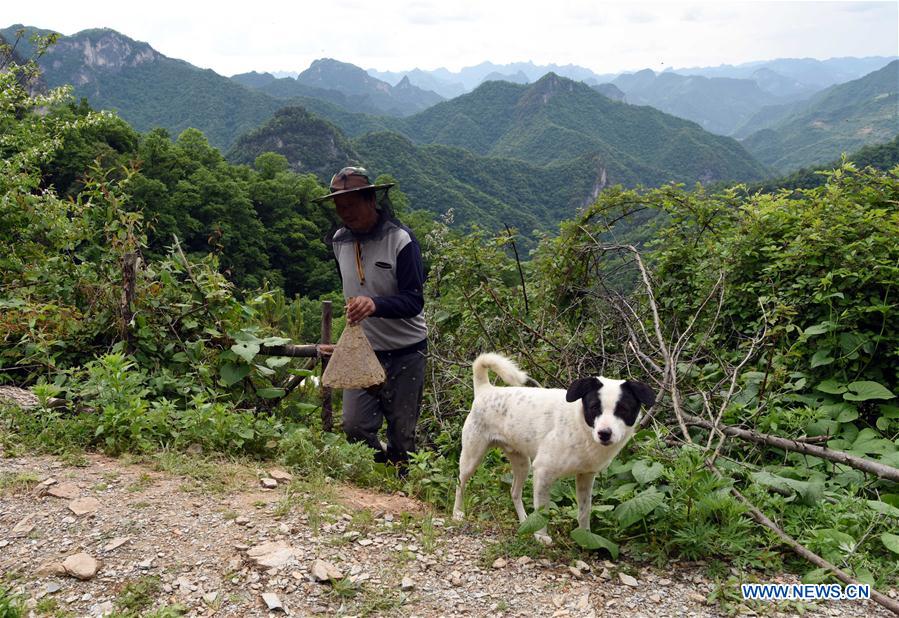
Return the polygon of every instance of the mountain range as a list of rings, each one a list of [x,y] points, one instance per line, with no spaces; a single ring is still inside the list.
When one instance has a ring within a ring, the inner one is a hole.
[[[828,88],[804,103],[795,101],[805,83],[761,65],[752,67],[751,77],[693,76],[645,71],[627,75],[599,75],[578,66],[556,67],[560,74],[526,62],[503,66],[485,63],[459,73],[412,71],[393,83],[361,68],[331,59],[320,59],[294,77],[252,72],[228,78],[161,54],[148,45],[107,29],[94,29],[61,38],[39,62],[48,86],[72,84],[75,96],[86,98],[94,108],[114,109],[140,132],[163,126],[173,135],[194,126],[233,161],[250,164],[265,150],[284,153],[294,171],[316,173],[324,182],[339,165],[361,162],[376,172],[390,172],[417,206],[440,214],[453,207],[458,222],[509,223],[527,231],[570,215],[610,184],[655,186],[667,182],[760,181],[773,173],[834,159],[852,140],[817,140],[818,146],[794,146],[806,133],[788,127],[827,112],[833,138],[844,124],[863,144],[884,141],[899,132],[889,87],[897,62],[864,78]],[[721,134],[759,127],[742,135],[758,160],[737,141]],[[841,71],[859,70],[863,62],[839,64]],[[793,150],[819,160],[780,155]],[[0,30],[8,40],[21,25]],[[819,71],[836,69],[826,62],[816,61]],[[415,81],[430,80],[431,89]],[[19,49],[27,57],[28,44]]]

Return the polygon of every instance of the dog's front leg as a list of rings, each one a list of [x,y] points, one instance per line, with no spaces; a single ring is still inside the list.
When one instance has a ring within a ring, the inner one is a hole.
[[[592,492],[595,475],[591,473],[576,474],[576,494],[578,506],[578,518],[579,528],[589,531],[592,507]]]
[[[555,478],[547,473],[545,470],[540,469],[535,466],[533,480],[533,498],[535,512],[545,508],[548,505],[551,486]],[[534,534],[535,539],[541,543],[548,546],[552,544],[552,540],[545,527]]]

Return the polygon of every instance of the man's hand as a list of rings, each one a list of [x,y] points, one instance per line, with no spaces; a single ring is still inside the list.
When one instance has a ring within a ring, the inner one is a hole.
[[[375,304],[372,298],[365,296],[357,296],[349,298],[346,307],[346,316],[348,321],[353,324],[360,322],[374,313],[375,309]]]

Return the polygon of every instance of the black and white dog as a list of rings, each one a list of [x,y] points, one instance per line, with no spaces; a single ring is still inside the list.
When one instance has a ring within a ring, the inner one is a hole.
[[[528,377],[514,362],[498,354],[488,353],[479,356],[473,363],[474,400],[463,427],[459,479],[455,499],[453,519],[463,519],[463,489],[490,447],[498,447],[507,455],[513,469],[512,499],[520,521],[527,519],[522,500],[522,488],[533,463],[533,501],[535,510],[547,505],[552,482],[564,476],[575,475],[579,527],[589,530],[593,482],[596,474],[607,467],[633,434],[640,415],[640,405],[651,407],[655,401],[655,391],[641,382],[594,377],[575,380],[567,390],[523,387]],[[494,386],[489,380],[488,369],[492,369],[509,387]],[[544,529],[534,534],[539,541],[549,545],[552,541]]]

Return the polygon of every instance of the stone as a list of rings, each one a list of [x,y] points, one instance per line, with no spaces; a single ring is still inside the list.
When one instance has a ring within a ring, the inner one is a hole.
[[[242,526],[247,524],[250,522],[249,518],[248,518],[244,516],[237,516],[234,521],[236,525],[242,525]]]
[[[53,594],[59,591],[62,587],[60,583],[55,581],[52,581],[47,583],[46,590],[46,594]]]
[[[12,537],[20,537],[27,536],[32,531],[35,526],[36,513],[33,513],[26,516],[13,527],[12,532]]]
[[[611,579],[611,575],[609,571],[609,569],[604,567],[600,574],[600,578],[606,580],[607,580]]]
[[[360,546],[368,546],[372,545],[373,541],[370,539],[361,539],[357,541]]]
[[[329,562],[321,559],[316,559],[312,564],[310,568],[310,572],[315,581],[322,582],[332,581],[336,580],[343,579],[344,575],[336,566]]]
[[[582,575],[582,573],[577,567],[569,566],[568,571],[572,576],[576,578],[580,578]]]
[[[38,567],[35,571],[35,575],[38,577],[47,577],[68,574],[62,563],[58,562],[47,562]]]
[[[115,537],[108,543],[103,547],[103,552],[111,552],[120,547],[129,541],[131,537]]]
[[[47,494],[56,497],[73,500],[80,496],[80,490],[76,484],[69,482],[51,486],[47,491]]]
[[[96,498],[90,497],[75,499],[69,503],[68,507],[76,516],[80,516],[96,512],[100,508],[101,504]]]
[[[661,595],[657,593],[654,593],[649,595],[648,599],[654,603],[660,603],[662,599]]]
[[[530,557],[525,555],[518,558],[516,562],[520,565],[525,565],[531,562],[532,560]]]
[[[268,471],[270,478],[274,479],[280,483],[289,483],[293,478],[292,474],[280,469],[275,468]]]
[[[635,588],[639,586],[638,581],[633,577],[625,573],[619,573],[618,576],[621,583],[627,586]]]
[[[706,604],[706,596],[693,592],[692,592],[687,595],[690,600],[700,604]]]
[[[211,605],[215,604],[218,597],[218,592],[214,591],[203,595],[203,600],[206,604]]]
[[[155,556],[152,556],[138,563],[138,568],[146,570],[151,568],[155,559]]]
[[[91,606],[91,615],[100,617],[113,615],[115,611],[115,607],[112,601],[107,601]]]
[[[269,611],[278,611],[287,613],[279,598],[275,593],[268,592],[261,594],[262,599]]]
[[[259,566],[270,568],[280,568],[289,562],[295,556],[295,550],[283,541],[270,541],[265,543],[255,546],[247,550],[247,555]]]
[[[492,567],[495,569],[499,569],[503,568],[507,566],[507,561],[502,558],[498,558],[492,563]]]
[[[576,609],[581,611],[585,610],[589,607],[590,603],[590,594],[589,592],[580,596],[576,604]]]
[[[409,592],[415,588],[415,583],[410,576],[403,576],[401,583],[401,590]]]
[[[582,560],[577,560],[574,566],[578,569],[583,572],[587,572],[591,570],[591,568],[587,563]]]
[[[63,566],[67,574],[81,580],[91,580],[96,574],[100,565],[95,559],[87,553],[82,552],[68,557],[63,561]]]
[[[271,478],[261,478],[260,482],[263,488],[268,489],[273,489],[277,487],[279,483],[275,479]]]
[[[658,580],[658,584],[662,586],[668,586],[672,584],[672,580],[665,578]]]

